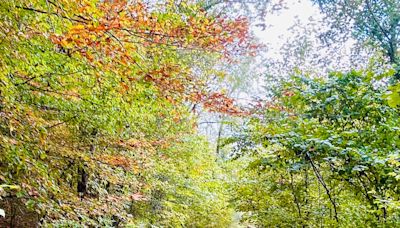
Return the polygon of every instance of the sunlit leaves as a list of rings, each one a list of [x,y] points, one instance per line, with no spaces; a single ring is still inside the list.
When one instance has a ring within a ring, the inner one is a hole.
[[[362,73],[358,72],[334,73],[327,79],[313,79],[305,77],[296,77],[280,86],[270,104],[258,106],[265,110],[254,118],[249,126],[247,140],[252,142],[253,154],[245,153],[252,161],[248,167],[252,174],[252,178],[261,184],[266,180],[277,187],[264,193],[255,191],[253,195],[271,194],[275,197],[285,197],[285,194],[291,194],[293,198],[288,206],[275,201],[271,204],[286,212],[290,218],[298,218],[299,223],[313,224],[312,220],[305,219],[306,211],[322,211],[334,203],[338,205],[338,222],[322,214],[314,215],[324,223],[354,224],[360,222],[344,211],[349,210],[345,205],[362,205],[369,208],[363,215],[373,218],[371,224],[377,223],[376,218],[385,218],[388,224],[396,224],[398,212],[398,170],[399,132],[399,114],[396,108],[390,107],[392,94],[386,95],[385,89],[377,85]],[[264,219],[263,210],[269,210],[269,206],[260,205],[253,201],[241,201],[243,205],[250,206],[246,210],[257,214],[257,219]],[[312,209],[315,205],[316,200],[326,206]],[[246,194],[244,198],[254,200],[253,196]],[[247,177],[247,169],[243,172],[243,178]],[[293,214],[292,208],[297,208],[297,213]],[[318,184],[313,186],[312,177]],[[237,194],[240,196],[243,192],[239,189]],[[320,189],[325,189],[326,193],[322,194]],[[281,173],[279,178],[275,173]],[[252,204],[256,207],[251,209]]]
[[[194,3],[182,2],[179,6],[173,1],[155,5],[139,1],[21,1],[0,3],[1,33],[0,113],[1,149],[5,153],[0,158],[1,181],[12,186],[17,184],[21,187],[16,192],[7,192],[8,196],[26,198],[26,204],[37,212],[42,219],[43,224],[97,226],[111,226],[115,223],[126,224],[144,220],[149,224],[181,224],[179,214],[186,218],[185,223],[203,225],[212,220],[217,224],[228,224],[230,211],[226,209],[226,201],[216,184],[206,184],[194,180],[215,167],[208,155],[202,158],[206,143],[193,137],[195,120],[186,106],[190,103],[203,104],[208,110],[235,115],[246,114],[237,107],[234,100],[216,91],[210,92],[206,81],[220,71],[211,69],[203,75],[196,71],[203,62],[192,61],[195,55],[205,56],[215,61],[230,61],[238,55],[251,54],[257,47],[251,43],[246,18],[229,19],[207,13]],[[156,176],[172,171],[168,180],[159,182]],[[188,190],[174,186],[176,181],[196,189]],[[208,172],[205,180],[217,181]],[[168,191],[159,189],[159,185],[168,186]],[[215,206],[226,212],[209,209]],[[144,205],[140,212],[134,207]],[[191,200],[197,200],[196,206],[192,206]],[[210,212],[211,219],[206,219],[206,214]],[[192,94],[201,94],[197,100]],[[189,165],[184,164],[189,160],[193,162]],[[170,202],[171,198],[176,199],[175,203]],[[160,205],[154,214],[156,204]],[[190,177],[187,181],[186,171]]]
[[[391,86],[389,89],[389,91],[386,95],[386,96],[388,100],[389,105],[395,108],[399,106],[400,104],[400,84],[396,84],[398,85]]]

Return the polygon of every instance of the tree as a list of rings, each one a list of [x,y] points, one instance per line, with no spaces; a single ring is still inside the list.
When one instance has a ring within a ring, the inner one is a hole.
[[[195,119],[188,110],[187,103],[201,103],[211,110],[235,114],[242,111],[231,99],[219,91],[208,91],[208,86],[205,82],[210,73],[199,77],[195,74],[196,62],[192,62],[193,55],[204,55],[212,59],[223,59],[227,61],[236,56],[250,54],[254,48],[250,38],[247,21],[243,18],[230,19],[205,12],[199,5],[186,2],[165,2],[153,5],[140,1],[79,1],[21,0],[0,2],[0,85],[0,166],[2,186],[19,186],[6,191],[6,198],[18,198],[40,216],[43,225],[78,226],[114,226],[143,221],[148,224],[166,223],[164,209],[187,216],[187,225],[196,215],[195,210],[204,211],[212,203],[205,197],[197,197],[196,207],[189,204],[195,195],[213,192],[213,186],[203,185],[196,191],[181,191],[186,194],[181,201],[170,207],[167,202],[176,196],[170,192],[159,191],[156,181],[150,182],[165,171],[162,167],[163,161],[177,170],[163,185],[174,185],[168,180],[176,178],[186,178],[181,163],[183,158],[192,159],[206,166],[215,167],[213,163],[199,157],[202,152],[197,146],[192,158],[187,153],[197,143],[207,148],[206,144],[194,136]],[[147,205],[148,212],[136,213],[135,206],[141,203]],[[226,222],[227,214],[215,211],[211,214]],[[192,174],[185,186],[197,184]],[[222,196],[218,204],[224,209],[225,200]],[[159,212],[151,217],[146,216],[153,210]],[[186,169],[195,170],[194,165],[187,165]],[[214,193],[218,199],[222,190]]]
[[[331,29],[321,37],[327,41],[332,40],[336,40],[341,37],[345,37],[350,34],[359,42],[375,45],[383,51],[389,63],[393,65],[396,70],[394,77],[398,80],[400,79],[399,61],[400,25],[400,1],[396,0],[364,0],[360,1],[352,0],[336,0],[332,1],[322,0],[314,0],[319,6],[321,11],[325,13],[330,24]]]
[[[398,187],[400,177],[398,172],[399,164],[399,142],[398,135],[399,115],[397,110],[389,106],[383,97],[386,87],[377,88],[369,78],[357,71],[345,74],[334,73],[327,79],[312,79],[305,77],[296,77],[280,86],[271,102],[260,108],[265,111],[255,116],[249,126],[246,135],[238,139],[245,156],[245,160],[250,161],[243,175],[244,185],[237,185],[236,193],[239,200],[238,207],[251,212],[250,219],[257,219],[262,224],[269,220],[268,216],[276,210],[286,213],[289,218],[284,219],[300,225],[315,225],[321,223],[327,225],[354,226],[367,222],[373,227],[381,223],[394,226],[398,224],[399,206],[398,197],[400,193]],[[355,214],[365,216],[360,220],[352,216]],[[289,202],[282,203],[283,199]],[[270,213],[262,214],[270,210]]]

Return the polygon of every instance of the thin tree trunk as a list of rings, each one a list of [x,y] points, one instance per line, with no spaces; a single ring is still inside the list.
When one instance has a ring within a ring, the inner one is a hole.
[[[339,220],[337,214],[337,206],[335,201],[334,198],[333,198],[330,190],[326,184],[323,178],[318,169],[315,165],[307,151],[306,156],[307,160],[309,161],[317,178],[320,183],[324,188],[333,207],[334,211],[334,217],[337,223]]]

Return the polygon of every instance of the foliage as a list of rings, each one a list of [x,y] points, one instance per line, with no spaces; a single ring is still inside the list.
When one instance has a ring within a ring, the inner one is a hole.
[[[393,66],[380,72],[375,68],[361,72],[333,73],[327,78],[300,76],[278,82],[273,94],[267,101],[250,102],[246,107],[232,97],[253,89],[256,85],[249,80],[262,70],[250,67],[258,60],[257,53],[261,46],[254,42],[248,26],[254,19],[236,15],[254,10],[253,6],[270,4],[270,1],[210,1],[44,0],[17,0],[0,2],[0,217],[9,216],[12,201],[22,203],[39,218],[42,226],[59,227],[229,227],[235,224],[235,216],[241,215],[244,224],[266,227],[272,226],[395,227],[400,225],[400,134],[398,69],[398,1],[317,1],[326,13],[339,23],[351,21],[354,37],[361,41],[371,41],[380,47]],[[198,121],[203,120],[220,124],[215,146],[197,134]],[[298,51],[298,66],[310,55],[306,42]],[[262,18],[265,13],[262,9],[254,18]],[[381,56],[374,56],[370,62],[380,61]],[[345,10],[336,16],[336,8]],[[212,113],[201,116],[203,109]],[[6,207],[3,202],[11,198]]]
[[[400,1],[396,0],[376,0],[354,1],[346,1],[336,0],[332,1],[322,0],[314,0],[314,2],[318,3],[322,11],[327,14],[327,20],[331,22],[331,29],[323,36],[326,41],[340,37],[349,33],[359,41],[364,42],[369,42],[370,44],[378,46],[384,53],[390,63],[395,64],[397,68],[399,64],[398,50],[400,39],[399,41],[400,14],[399,10],[400,6]],[[399,79],[400,74],[395,74],[396,78]]]
[[[279,224],[318,225],[359,226],[365,223],[370,226],[399,224],[399,182],[400,178],[399,167],[399,116],[397,110],[390,107],[384,98],[385,90],[381,87],[376,88],[371,80],[359,71],[346,74],[332,73],[328,80],[297,77],[281,86],[277,91],[273,101],[265,106],[265,111],[254,118],[248,129],[249,137],[241,139],[252,143],[243,143],[252,153],[246,153],[250,164],[243,171],[242,182],[234,189],[240,202],[238,206],[240,210],[250,212],[250,219],[260,224],[267,225],[274,222]],[[279,217],[284,212],[285,217]]]
[[[0,2],[0,67],[0,150],[0,180],[2,184],[19,186],[18,191],[5,191],[7,197],[22,198],[28,207],[40,215],[42,225],[69,226],[114,226],[132,224],[142,221],[148,224],[172,224],[184,226],[196,222],[214,227],[230,222],[230,211],[226,206],[223,190],[213,183],[218,180],[205,169],[217,170],[214,161],[206,159],[208,155],[207,144],[195,138],[195,120],[186,106],[189,102],[203,104],[210,110],[240,115],[244,113],[231,98],[218,91],[209,90],[205,81],[214,74],[195,75],[195,68],[204,62],[192,62],[193,55],[203,55],[219,61],[231,61],[235,56],[252,54],[256,46],[251,42],[246,19],[242,18],[230,19],[204,12],[196,3],[168,1],[154,5],[139,1],[78,1],[20,0]],[[175,171],[163,177],[165,170]],[[186,165],[181,163],[188,160],[192,162]],[[197,164],[205,168],[197,170]],[[221,221],[215,225],[209,221]],[[146,206],[136,208],[139,203]]]
[[[232,209],[228,207],[228,196],[224,183],[225,174],[223,174],[217,163],[209,160],[213,156],[211,150],[204,150],[204,146],[208,143],[202,139],[194,139],[184,138],[181,144],[168,148],[164,157],[160,159],[159,165],[152,181],[153,189],[150,194],[151,198],[147,201],[143,201],[134,207],[140,210],[144,208],[151,208],[151,210],[145,210],[141,217],[146,218],[150,224],[163,227],[163,226],[178,227],[182,226],[193,227],[228,227],[231,222],[232,213]],[[182,151],[179,155],[176,151]],[[135,225],[139,225],[136,221]]]

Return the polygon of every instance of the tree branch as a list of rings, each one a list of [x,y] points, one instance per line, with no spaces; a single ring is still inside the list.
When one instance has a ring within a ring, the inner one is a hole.
[[[336,222],[340,222],[339,221],[337,214],[337,206],[335,201],[333,198],[330,190],[326,184],[323,178],[315,164],[311,158],[308,152],[306,152],[306,158],[310,163],[317,178],[320,183],[324,188],[332,205],[333,205],[334,211],[334,215]]]

